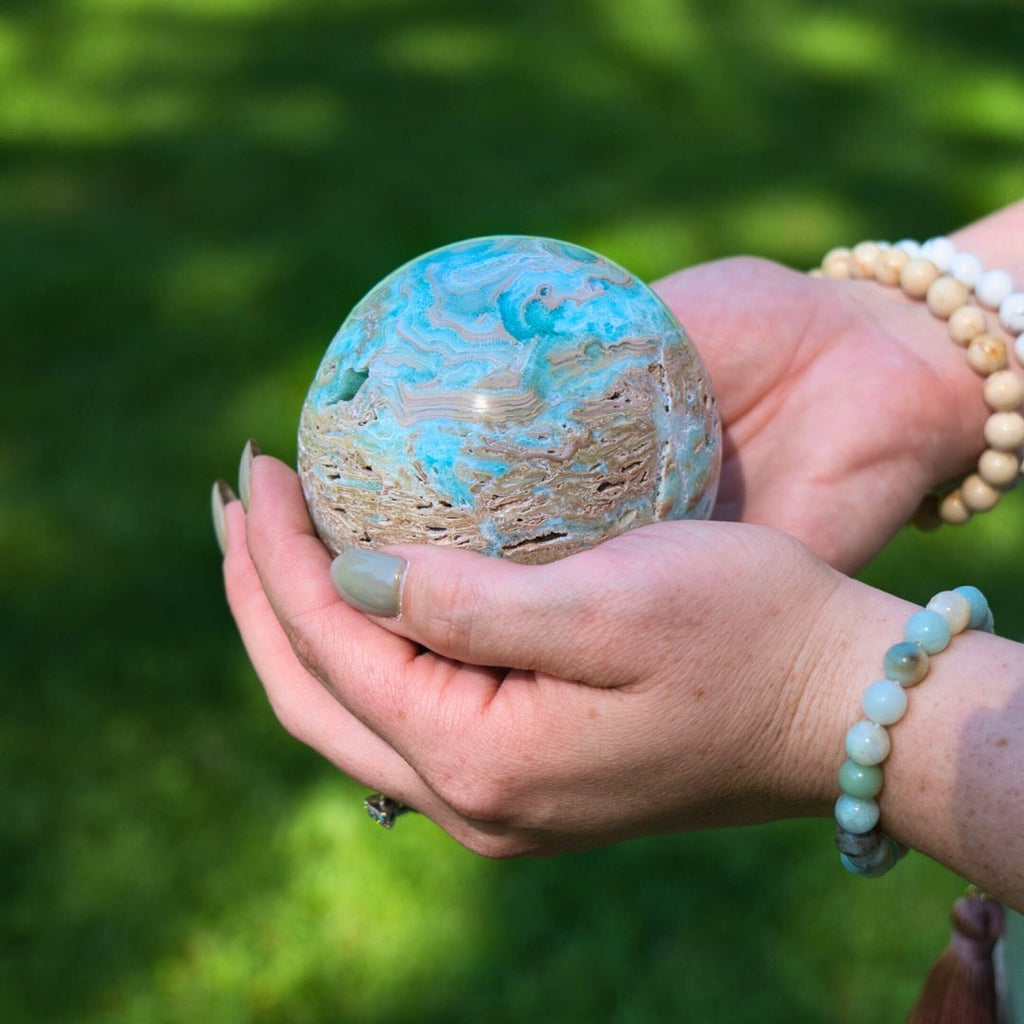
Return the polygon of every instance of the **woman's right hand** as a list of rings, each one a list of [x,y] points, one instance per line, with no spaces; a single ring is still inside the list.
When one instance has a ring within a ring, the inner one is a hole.
[[[725,434],[723,470],[715,518],[770,525],[795,536],[835,567],[852,572],[868,561],[913,514],[928,490],[971,468],[981,449],[985,410],[980,379],[967,367],[963,352],[947,339],[945,325],[930,314],[924,304],[873,282],[816,279],[760,259],[734,258],[681,271],[654,286],[691,335],[715,382]]]

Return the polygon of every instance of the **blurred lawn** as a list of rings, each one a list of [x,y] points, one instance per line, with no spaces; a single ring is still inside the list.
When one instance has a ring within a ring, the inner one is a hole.
[[[485,863],[460,849],[425,821],[407,819],[389,836],[366,822],[356,788],[282,734],[269,713],[225,612],[207,506],[211,480],[232,475],[246,437],[290,459],[298,410],[323,348],[351,304],[383,274],[419,252],[458,238],[503,231],[556,235],[599,249],[650,279],[689,263],[746,250],[808,267],[831,245],[870,236],[926,236],[955,227],[1024,193],[1024,20],[1019,3],[688,0],[506,0],[7,0],[0,16],[0,295],[4,342],[0,394],[0,651],[3,659],[0,1019],[6,1022],[141,1022],[884,1021],[900,1019],[946,933],[945,910],[961,883],[919,856],[872,886],[841,875],[824,821],[647,841],[548,862]],[[1024,637],[1024,601],[1017,581],[1024,509],[1019,493],[964,531],[902,537],[867,576],[913,600],[967,579],[988,591],[1005,632]]]

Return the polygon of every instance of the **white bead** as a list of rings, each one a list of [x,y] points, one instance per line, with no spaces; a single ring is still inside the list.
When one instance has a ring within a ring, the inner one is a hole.
[[[927,608],[940,614],[946,621],[952,635],[965,631],[969,623],[971,611],[969,603],[963,595],[955,591],[944,591],[935,595],[928,603]]]
[[[937,236],[927,241],[921,246],[920,255],[934,263],[944,272],[948,269],[950,263],[956,254],[955,244],[948,238],[944,236]]]
[[[979,458],[977,466],[978,475],[987,483],[996,488],[1007,489],[1015,484],[1021,465],[1018,455],[989,448],[985,450]]]
[[[1014,451],[1024,443],[1024,416],[1017,412],[996,412],[989,416],[984,426],[984,434],[986,442],[989,446],[999,451]]]
[[[999,320],[1008,332],[1015,334],[1024,331],[1024,292],[1016,292],[1007,296],[1002,302],[999,308]]]
[[[1018,408],[1024,398],[1024,382],[1013,370],[999,370],[988,376],[983,386],[983,397],[990,410],[998,412],[1005,412],[1012,411]]]
[[[952,276],[970,288],[974,287],[984,270],[981,260],[974,254],[965,252],[956,254],[951,261],[947,271]]]
[[[961,484],[959,490],[964,505],[973,513],[989,511],[998,503],[1000,496],[1000,491],[987,482],[979,474],[975,473],[967,476]]]
[[[868,720],[883,726],[894,724],[902,718],[908,707],[907,691],[898,682],[883,678],[869,685],[862,698],[862,708]]]
[[[1009,273],[1004,270],[997,269],[984,272],[975,284],[975,295],[981,305],[991,309],[997,309],[1000,305],[1011,293],[1013,289],[1013,284]]]
[[[849,729],[846,736],[846,748],[849,759],[859,764],[866,765],[879,764],[888,757],[891,747],[890,737],[886,729],[878,723],[868,720],[861,720]]]
[[[903,251],[911,258],[916,258],[919,254],[921,246],[917,241],[910,239],[903,239],[895,243],[893,247]]]

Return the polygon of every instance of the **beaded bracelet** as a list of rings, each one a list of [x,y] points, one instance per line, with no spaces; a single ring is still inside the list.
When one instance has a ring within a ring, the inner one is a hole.
[[[984,426],[985,449],[978,462],[976,471],[942,492],[927,496],[914,521],[922,527],[937,525],[939,521],[955,524],[966,523],[975,512],[987,511],[996,505],[1002,492],[1015,486],[1024,469],[1024,417],[1019,410],[1024,398],[1024,383],[1009,367],[1007,343],[989,331],[985,309],[998,311],[999,322],[1009,335],[1017,335],[1013,348],[1017,361],[1024,365],[1024,291],[1015,291],[1011,277],[1005,270],[985,270],[977,255],[957,251],[952,240],[939,236],[922,244],[906,239],[893,244],[865,241],[851,248],[836,248],[827,253],[819,270],[811,272],[818,277],[871,279],[888,286],[899,285],[909,297],[925,301],[931,313],[947,322],[951,339],[966,350],[968,364],[985,379],[984,398],[991,412]]]
[[[865,718],[853,725],[846,734],[846,759],[838,773],[841,794],[835,805],[835,840],[843,867],[851,873],[874,879],[888,872],[907,851],[899,842],[877,828],[880,812],[876,798],[884,785],[881,764],[890,753],[891,743],[887,727],[902,719],[908,707],[907,691],[927,676],[930,656],[941,652],[955,635],[969,628],[994,632],[993,618],[984,595],[975,587],[963,586],[936,594],[924,609],[911,616],[905,629],[903,640],[887,649],[883,661],[884,678],[867,686],[861,704]]]

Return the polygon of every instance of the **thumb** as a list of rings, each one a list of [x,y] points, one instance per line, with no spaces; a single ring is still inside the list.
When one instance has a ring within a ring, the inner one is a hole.
[[[390,631],[421,644],[439,655],[470,664],[536,671],[603,685],[619,685],[632,680],[635,673],[624,671],[629,660],[616,657],[614,637],[622,622],[616,622],[617,594],[606,582],[613,578],[603,546],[544,565],[523,565],[463,550],[429,545],[400,545],[381,550],[351,548],[341,553],[331,564],[331,579],[340,596]]]

